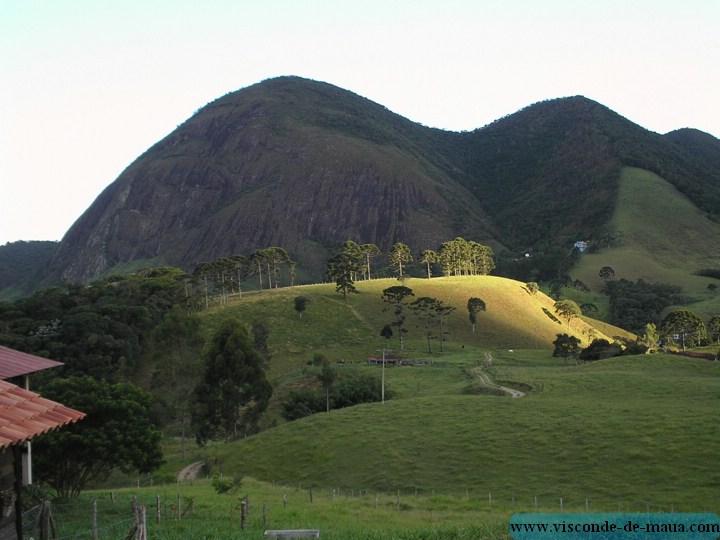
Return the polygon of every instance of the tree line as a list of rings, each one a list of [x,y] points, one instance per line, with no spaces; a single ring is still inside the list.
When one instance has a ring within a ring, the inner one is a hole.
[[[434,265],[440,265],[443,276],[487,275],[496,268],[492,248],[457,236],[454,240],[445,242],[436,250],[426,249],[420,253],[418,260],[424,267],[427,278],[431,278]],[[327,281],[335,282],[337,291],[346,298],[349,293],[357,292],[353,284],[359,279],[372,279],[371,260],[383,253],[375,244],[360,244],[349,239],[339,247],[328,261],[326,275]],[[415,261],[410,248],[406,244],[399,242],[392,246],[387,255],[387,265],[400,280],[407,275],[408,266]]]

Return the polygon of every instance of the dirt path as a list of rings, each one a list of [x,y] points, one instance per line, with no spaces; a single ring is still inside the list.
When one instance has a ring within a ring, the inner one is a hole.
[[[481,384],[488,387],[500,390],[508,394],[513,398],[520,398],[525,396],[527,394],[521,391],[494,383],[487,374],[483,372],[481,367],[475,371]],[[493,362],[492,354],[488,352],[485,355],[484,366],[490,367]]]
[[[524,392],[497,384],[492,381],[487,374],[478,370],[476,373],[482,385],[497,389],[511,395],[512,398],[520,398],[526,395]]]
[[[200,460],[199,462],[195,462],[183,468],[179,473],[177,477],[177,482],[191,481],[196,479],[203,467],[205,462]]]

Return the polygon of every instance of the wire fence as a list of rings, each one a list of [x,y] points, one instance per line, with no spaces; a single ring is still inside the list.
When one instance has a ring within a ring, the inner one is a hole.
[[[82,539],[109,539],[144,540],[149,529],[151,538],[168,539],[201,537],[210,538],[227,538],[244,529],[249,533],[284,524],[280,518],[287,506],[288,513],[302,507],[335,503],[357,505],[363,513],[381,516],[383,512],[421,512],[436,509],[509,515],[516,512],[549,512],[572,513],[578,512],[659,513],[714,511],[709,509],[688,508],[670,503],[657,504],[648,500],[622,501],[600,496],[570,497],[546,495],[517,497],[503,492],[459,490],[454,493],[413,490],[385,492],[366,489],[328,488],[307,488],[299,484],[292,486],[275,484],[272,492],[254,500],[250,512],[247,498],[230,497],[220,505],[180,495],[160,497],[142,489],[136,496],[126,492],[114,493],[92,500],[83,498],[66,502],[52,502],[49,519],[41,504],[23,514],[23,540],[55,539],[59,540]],[[143,510],[142,527],[138,515],[138,508]]]

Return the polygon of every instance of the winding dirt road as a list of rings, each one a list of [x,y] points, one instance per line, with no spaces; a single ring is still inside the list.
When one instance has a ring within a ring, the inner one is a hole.
[[[476,373],[480,381],[483,385],[488,387],[497,389],[502,391],[508,394],[513,398],[519,398],[523,397],[527,394],[518,390],[500,385],[493,382],[486,373],[477,370]]]
[[[513,398],[519,398],[524,397],[527,393],[518,390],[500,385],[492,381],[486,373],[482,371],[482,368],[477,368],[475,372],[479,380],[480,384],[492,388],[497,389],[508,394]],[[493,358],[491,352],[486,352],[483,366],[487,368],[492,366],[493,362]]]

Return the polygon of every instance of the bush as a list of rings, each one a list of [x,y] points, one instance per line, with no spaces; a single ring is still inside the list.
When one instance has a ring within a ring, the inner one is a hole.
[[[595,339],[587,348],[583,349],[579,356],[580,360],[587,361],[605,359],[621,355],[623,351],[621,346],[616,343],[611,344],[606,339]]]

